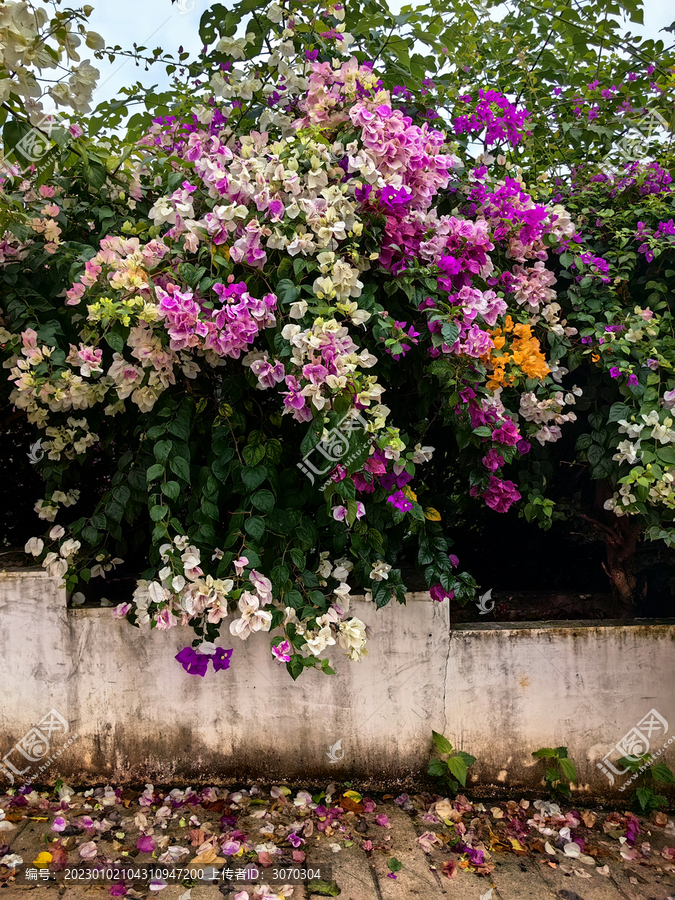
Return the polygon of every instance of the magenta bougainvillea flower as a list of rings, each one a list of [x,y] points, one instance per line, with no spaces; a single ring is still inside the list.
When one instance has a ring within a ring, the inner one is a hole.
[[[216,648],[213,653],[207,654],[203,652],[199,652],[188,646],[180,651],[175,657],[189,674],[195,674],[204,677],[208,668],[209,659],[211,660],[215,671],[229,668],[231,658],[233,651],[232,649]]]
[[[152,853],[155,849],[156,844],[152,836],[148,835],[142,835],[138,838],[136,846],[139,851],[143,853]]]
[[[290,662],[292,649],[290,642],[286,639],[275,645],[273,645],[271,651],[274,657],[280,662]]]

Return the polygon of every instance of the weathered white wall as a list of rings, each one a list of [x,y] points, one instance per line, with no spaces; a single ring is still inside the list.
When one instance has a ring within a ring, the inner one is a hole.
[[[74,781],[214,781],[238,778],[343,780],[352,778],[378,785],[418,780],[425,771],[431,747],[431,729],[443,732],[455,745],[476,755],[475,787],[535,788],[540,780],[530,752],[543,746],[566,745],[580,770],[580,790],[605,794],[609,784],[594,764],[654,706],[675,729],[675,624],[610,626],[584,623],[505,626],[490,624],[449,629],[448,605],[435,603],[424,594],[412,594],[405,608],[395,603],[379,611],[364,601],[355,601],[354,612],[372,628],[369,655],[360,663],[351,663],[334,653],[336,676],[307,670],[295,684],[270,655],[268,635],[252,635],[245,644],[224,634],[223,645],[235,647],[230,670],[190,677],[172,657],[193,638],[190,630],[140,631],[111,618],[110,609],[68,610],[58,582],[40,570],[0,573],[0,758],[53,707],[66,719],[78,738],[49,768],[43,782],[63,775]],[[327,750],[341,739],[344,759],[331,765]],[[666,758],[675,768],[675,741]]]

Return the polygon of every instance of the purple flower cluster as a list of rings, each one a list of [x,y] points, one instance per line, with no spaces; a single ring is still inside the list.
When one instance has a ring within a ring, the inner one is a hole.
[[[528,132],[525,128],[525,121],[529,116],[528,110],[516,108],[504,95],[494,90],[481,88],[473,113],[459,116],[453,119],[453,125],[457,135],[467,133],[478,135],[485,129],[485,143],[488,147],[505,141],[515,147]],[[474,101],[470,94],[459,98],[468,104]]]
[[[175,656],[175,659],[181,663],[186,672],[204,677],[208,668],[209,661],[211,661],[215,671],[228,669],[230,665],[230,661],[233,651],[218,647],[213,654],[206,654],[198,652],[188,645]]]
[[[635,236],[637,240],[641,242],[638,247],[638,252],[644,255],[647,262],[652,262],[654,259],[653,247],[657,245],[660,239],[675,236],[675,222],[672,218],[664,222],[659,222],[655,231],[649,230],[643,221],[638,223],[637,231]]]
[[[182,292],[173,283],[157,289],[160,310],[169,336],[172,351],[196,348],[213,351],[220,357],[226,356],[237,359],[253,342],[261,329],[275,326],[276,320],[272,311],[276,308],[277,300],[275,294],[268,294],[262,299],[252,298],[243,281],[235,284],[216,284],[213,288],[224,305],[212,310],[202,306],[191,290]]]

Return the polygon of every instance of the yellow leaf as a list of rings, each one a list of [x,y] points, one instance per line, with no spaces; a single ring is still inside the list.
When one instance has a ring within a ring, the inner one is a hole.
[[[39,868],[47,868],[51,862],[53,858],[51,853],[44,851],[39,853],[36,859],[33,861],[33,865]]]
[[[348,798],[358,803],[362,801],[362,795],[356,791],[349,790],[349,791],[344,792],[343,796]]]
[[[523,853],[527,852],[527,848],[522,845],[516,838],[510,838],[510,842],[512,847],[514,851],[519,852],[523,852]]]
[[[430,507],[424,509],[424,515],[427,520],[432,521],[441,521],[441,514],[434,508]]]
[[[418,500],[415,492],[406,484],[403,488],[403,492],[405,496],[414,501]]]

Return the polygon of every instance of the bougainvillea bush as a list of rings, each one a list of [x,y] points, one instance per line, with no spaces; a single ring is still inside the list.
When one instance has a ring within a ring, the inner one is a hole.
[[[353,56],[341,6],[311,9],[260,4],[251,31],[235,37],[237,19],[216,45],[209,82],[197,79],[169,115],[159,115],[139,141],[125,145],[116,137],[96,146],[72,126],[50,171],[41,165],[5,167],[4,318],[2,337],[10,404],[33,424],[45,457],[38,463],[46,489],[35,510],[49,530],[26,548],[75,594],[133,556],[145,568],[130,600],[113,612],[140,627],[192,627],[197,637],[178,659],[194,675],[231,663],[216,639],[246,640],[253,631],[270,632],[272,654],[295,678],[306,667],[330,668],[331,647],[357,661],[366,651],[366,627],[349,613],[351,592],[362,592],[378,606],[406,599],[401,563],[421,568],[434,601],[471,598],[475,585],[451,551],[452,508],[430,473],[437,457],[459,459],[463,488],[498,514],[522,500],[516,474],[535,446],[555,445],[584,393],[561,361],[580,334],[555,301],[557,260],[577,231],[563,203],[537,200],[504,154],[528,141],[528,110],[487,86],[461,100],[462,114],[445,121],[363,53]],[[537,517],[550,518],[552,504],[538,495],[528,500]],[[92,466],[102,473],[94,491],[79,488]],[[467,149],[478,138],[486,152],[476,161]]]
[[[670,172],[657,162],[626,162],[616,171],[601,171],[580,167],[567,184],[558,183],[554,198],[565,203],[578,228],[566,247],[560,247],[559,310],[576,329],[564,359],[583,389],[579,422],[558,445],[539,448],[530,461],[529,491],[543,493],[542,471],[556,479],[559,503],[553,517],[576,513],[607,546],[607,572],[624,612],[630,610],[636,583],[635,549],[641,537],[673,547],[675,540],[675,418],[675,347],[672,307],[675,278],[675,192]],[[542,469],[536,475],[532,468],[536,456]]]

